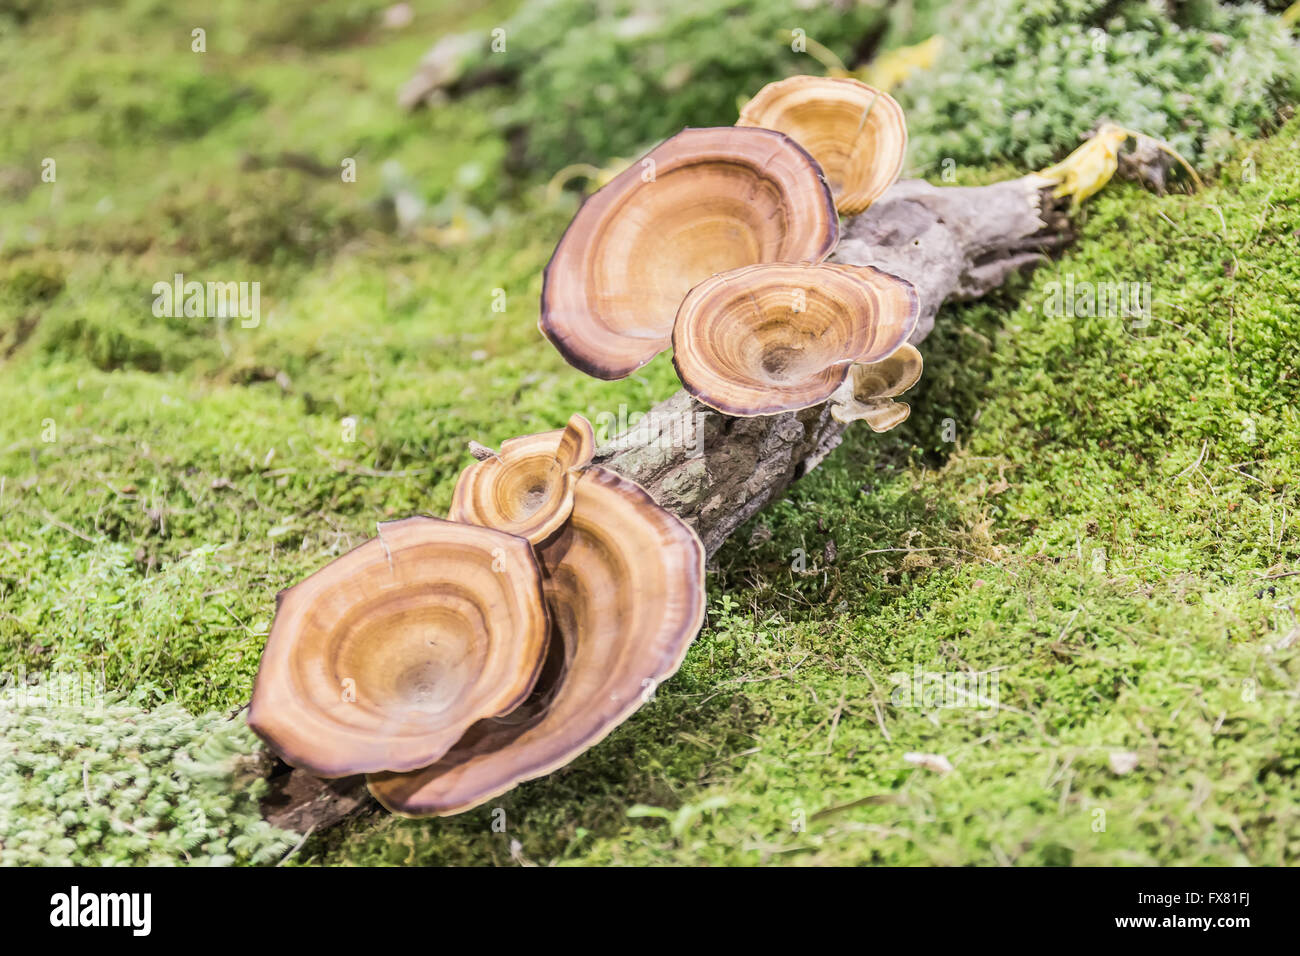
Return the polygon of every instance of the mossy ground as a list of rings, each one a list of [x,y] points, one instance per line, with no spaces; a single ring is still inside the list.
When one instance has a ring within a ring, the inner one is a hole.
[[[1299,633],[1297,560],[1300,234],[1300,127],[1293,121],[1269,141],[1244,142],[1204,195],[1158,197],[1115,183],[1089,204],[1075,247],[991,300],[942,312],[907,426],[885,437],[853,429],[842,449],[723,549],[710,580],[710,619],[679,674],[637,716],[568,768],[456,819],[415,822],[374,815],[306,844],[295,859],[312,862],[859,863],[1289,863],[1300,857]],[[389,34],[346,4],[217,5],[210,16],[176,5],[129,1],[110,11],[70,6],[0,33],[7,91],[0,113],[0,670],[102,669],[108,686],[195,713],[235,710],[247,697],[278,592],[372,534],[378,519],[445,510],[470,437],[489,443],[587,416],[642,410],[677,386],[664,358],[623,383],[596,383],[567,368],[534,329],[541,270],[572,209],[495,173],[507,147],[490,120],[499,90],[413,116],[396,111],[392,96],[437,30],[491,26],[507,4],[462,4]],[[151,286],[179,271],[196,280],[260,281],[262,322],[153,316]],[[1071,274],[1077,282],[1151,282],[1153,320],[1047,315],[1048,284]],[[998,709],[908,706],[892,674],[996,672]],[[944,755],[955,769],[942,774],[903,761],[908,751]],[[401,229],[392,209],[414,196],[428,211]],[[313,159],[329,176],[279,164],[285,150]],[[193,27],[206,26],[208,53],[189,52]],[[357,159],[357,183],[332,174],[347,156]],[[40,181],[43,158],[57,160],[57,182]],[[1111,768],[1118,752],[1137,754],[1133,770]],[[483,212],[479,236],[455,233]]]

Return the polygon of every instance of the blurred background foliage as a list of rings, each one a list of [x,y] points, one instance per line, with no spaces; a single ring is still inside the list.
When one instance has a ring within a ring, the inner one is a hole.
[[[742,101],[774,78],[824,69],[791,32],[826,48],[849,68],[938,34],[943,52],[895,91],[908,113],[914,167],[929,168],[945,157],[964,164],[999,160],[1040,167],[1072,148],[1102,118],[1163,138],[1196,162],[1217,163],[1225,156],[1227,132],[1258,133],[1276,124],[1276,111],[1300,83],[1300,70],[1286,28],[1260,7],[1209,2],[1161,3],[1148,0],[985,0],[981,2],[821,0],[795,5],[777,0],[654,0],[529,0],[505,25],[505,50],[493,52],[488,37],[459,65],[453,89],[507,83],[517,96],[501,119],[512,129],[514,167],[553,170],[576,161],[596,162],[641,151],[686,126],[731,125]]]

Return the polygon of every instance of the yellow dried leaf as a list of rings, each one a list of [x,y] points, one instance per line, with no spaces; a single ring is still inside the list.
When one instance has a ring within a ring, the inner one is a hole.
[[[1100,190],[1112,178],[1118,167],[1118,151],[1129,135],[1126,130],[1112,124],[1105,124],[1097,131],[1096,135],[1074,151],[1062,161],[1039,172],[1039,176],[1059,184],[1052,194],[1058,198],[1070,196],[1072,210],[1076,210],[1082,202]]]
[[[1128,137],[1151,143],[1175,159],[1186,171],[1198,190],[1203,185],[1199,176],[1187,160],[1167,143],[1107,122],[1099,128],[1094,136],[1059,163],[1040,171],[1037,175],[1058,184],[1052,195],[1058,198],[1071,196],[1071,210],[1076,211],[1082,202],[1104,187],[1118,169],[1118,151]]]

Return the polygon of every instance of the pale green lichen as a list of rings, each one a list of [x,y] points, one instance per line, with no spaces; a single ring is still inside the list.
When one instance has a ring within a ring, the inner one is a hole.
[[[1074,148],[1099,121],[1108,120],[1166,141],[1198,165],[1215,165],[1230,155],[1233,135],[1253,136],[1277,127],[1280,108],[1294,100],[1300,79],[1300,52],[1281,20],[1256,6],[1204,2],[1172,5],[1139,0],[992,0],[950,7],[955,13],[938,21],[947,43],[934,68],[913,74],[898,91],[912,133],[911,156],[929,171],[940,172],[943,160],[978,165],[1001,159],[1036,169]]]
[[[104,695],[97,681],[63,678],[32,683],[14,678],[0,694],[0,865],[197,865],[264,864],[279,861],[297,843],[299,835],[276,829],[261,819],[257,801],[267,787],[255,739],[242,722],[219,715],[193,716],[174,703],[148,709]]]

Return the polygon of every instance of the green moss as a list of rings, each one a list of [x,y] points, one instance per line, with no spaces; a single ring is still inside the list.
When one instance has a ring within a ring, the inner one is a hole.
[[[298,49],[315,50],[327,49],[361,41],[375,28],[380,14],[387,4],[378,0],[365,0],[339,4],[321,4],[312,0],[290,0],[283,3],[260,5],[255,9],[249,31],[251,41],[258,46],[285,46]]]

